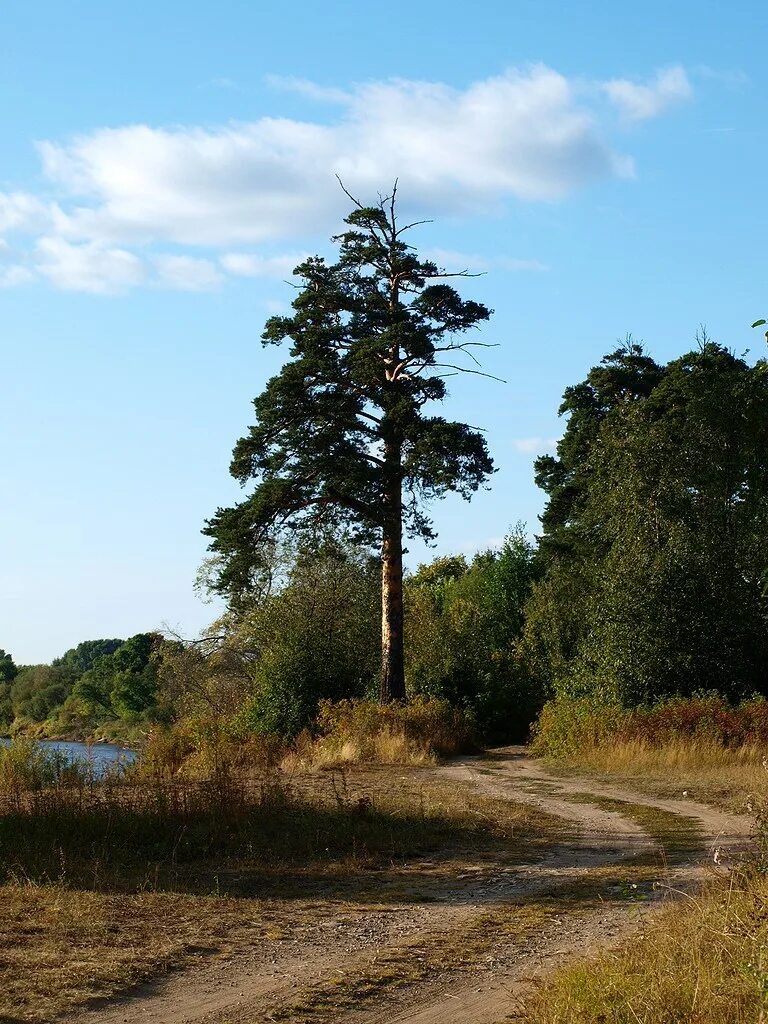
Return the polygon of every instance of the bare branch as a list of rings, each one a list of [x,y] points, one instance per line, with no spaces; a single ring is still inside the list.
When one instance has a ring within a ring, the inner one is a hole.
[[[208,636],[196,639],[187,639],[174,632],[169,631],[169,635],[173,637],[173,640],[186,646],[191,646],[200,645],[213,642],[221,642],[227,639],[227,634]]]
[[[335,176],[341,188],[344,193],[360,210],[365,208],[361,202],[348,191],[338,173],[335,173]]]
[[[380,418],[368,413],[362,411],[358,411],[357,415],[369,420],[377,424],[381,424],[382,420]]]
[[[392,192],[390,198],[390,221],[393,234],[393,239],[397,239],[397,232],[395,212],[395,207],[398,182],[397,177],[394,182]]]
[[[364,452],[362,454],[365,459],[367,459],[376,465],[382,467],[386,465],[385,461],[378,457],[371,454],[372,453]]]
[[[415,227],[434,223],[433,219],[426,219],[410,223],[397,230],[396,235],[398,236],[403,233]],[[408,248],[415,248],[412,246],[408,246]]]
[[[459,272],[449,272],[441,270],[433,274],[425,274],[424,277],[431,280],[434,279],[441,279],[461,277],[462,278],[475,278],[486,275],[486,272],[471,272],[467,269]]]
[[[508,381],[504,379],[488,373],[481,371],[459,366],[452,364],[440,363],[436,362],[429,364],[438,367],[444,367],[462,373],[478,375],[506,384]]]
[[[465,341],[467,342],[456,343],[452,343],[446,346],[438,347],[433,348],[435,352],[450,351],[462,351],[466,348],[472,347],[495,348],[500,347],[499,343],[487,343],[474,341]]]

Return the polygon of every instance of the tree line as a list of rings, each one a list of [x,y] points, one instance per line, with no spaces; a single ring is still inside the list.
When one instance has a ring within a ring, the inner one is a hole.
[[[14,729],[49,732],[55,735],[92,736],[102,726],[135,724],[163,718],[159,695],[156,653],[165,642],[158,634],[143,633],[124,640],[114,638],[82,642],[48,664],[16,665],[11,655],[0,649],[0,729],[7,731]]]
[[[408,574],[403,567],[403,538],[433,538],[428,503],[453,490],[468,499],[491,475],[494,466],[480,430],[430,413],[430,406],[446,399],[446,375],[483,372],[465,334],[491,316],[487,307],[461,297],[433,262],[419,258],[398,223],[394,194],[373,207],[354,204],[333,265],[316,256],[300,265],[293,315],[270,318],[262,335],[265,345],[290,343],[289,360],[254,401],[255,423],[235,447],[230,472],[250,491],[238,505],[217,511],[205,528],[211,551],[202,584],[226,600],[227,610],[205,637],[193,643],[143,634],[130,640],[84,643],[51,665],[15,669],[7,655],[0,663],[4,719],[66,717],[79,707],[82,721],[165,722],[184,717],[241,732],[270,732],[289,737],[312,725],[320,701],[361,697],[403,701],[407,694],[445,699],[471,713],[486,739],[523,739],[543,704],[552,697],[584,696],[626,707],[712,690],[731,700],[767,694],[768,362],[752,364],[703,335],[692,350],[663,365],[629,338],[565,392],[560,412],[567,422],[556,452],[536,460],[535,476],[546,497],[538,538],[514,527],[501,547],[474,556],[442,556]]]

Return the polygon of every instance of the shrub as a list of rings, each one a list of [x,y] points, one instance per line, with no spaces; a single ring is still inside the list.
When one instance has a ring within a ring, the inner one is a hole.
[[[475,747],[475,727],[472,717],[443,700],[417,699],[406,705],[392,704],[384,705],[365,700],[321,701],[316,727],[319,735],[313,740],[306,736],[299,740],[290,761],[321,767],[353,762],[426,764]]]
[[[596,746],[615,736],[624,724],[629,713],[617,705],[602,705],[590,698],[563,698],[547,702],[533,728],[533,739],[532,746],[535,753],[556,757],[566,757],[583,749]]]
[[[158,780],[168,780],[179,776],[199,779],[225,776],[235,772],[241,773],[250,769],[262,769],[276,766],[287,752],[284,741],[277,735],[248,735],[244,737],[232,730],[228,730],[215,720],[184,720],[169,727],[157,728],[151,732],[142,751],[142,755],[136,769],[137,775]]]
[[[688,698],[680,697],[627,710],[615,704],[601,704],[593,698],[559,698],[545,704],[534,730],[534,750],[540,754],[556,757],[566,757],[610,743],[636,744],[647,749],[654,749],[686,742],[712,745],[731,750],[751,746],[768,746],[768,702],[760,696],[733,706],[718,694],[703,694]]]
[[[60,751],[45,748],[35,741],[24,737],[16,737],[9,744],[0,746],[0,794],[17,794],[27,791],[35,791],[50,787],[78,785],[83,785],[93,780],[92,766],[86,762],[72,762]]]

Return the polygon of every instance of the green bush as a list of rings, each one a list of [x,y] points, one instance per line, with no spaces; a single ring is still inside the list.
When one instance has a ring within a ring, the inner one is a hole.
[[[768,746],[768,701],[759,696],[737,704],[731,704],[718,694],[709,693],[687,698],[678,697],[630,709],[614,704],[602,704],[592,697],[572,698],[562,697],[546,703],[534,728],[533,749],[540,754],[556,757],[568,757],[581,751],[615,742],[639,742],[652,749],[687,740],[705,740],[727,748],[735,748],[748,745]]]
[[[539,569],[534,550],[519,526],[508,536],[499,550],[479,553],[469,565],[463,557],[440,558],[422,567],[406,582],[406,673],[410,692],[447,701],[472,713],[486,742],[526,740],[530,725],[542,705],[543,695],[534,682],[519,648],[524,618],[524,607]]]

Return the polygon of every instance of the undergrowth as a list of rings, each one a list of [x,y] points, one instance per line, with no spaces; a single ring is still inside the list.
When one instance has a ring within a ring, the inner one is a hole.
[[[587,699],[561,699],[545,704],[533,738],[533,752],[564,768],[574,769],[603,777],[622,779],[638,790],[668,796],[687,797],[750,813],[757,801],[768,797],[768,702],[759,697],[732,707],[720,697],[710,695],[687,700],[677,699],[655,705],[631,709],[601,705]]]
[[[476,749],[475,725],[471,716],[446,701],[417,699],[408,703],[383,705],[366,700],[321,701],[313,729],[304,731],[292,739],[285,739],[275,734],[259,734],[243,728],[237,719],[231,722],[196,720],[183,720],[170,727],[154,729],[145,742],[138,770],[140,774],[167,779],[176,777],[199,778],[224,770],[243,771],[281,766],[289,772],[322,770],[358,764],[376,764],[422,766],[431,765],[458,753]]]
[[[679,744],[706,749],[726,749],[730,751],[768,750],[768,702],[760,696],[733,706],[716,693],[689,698],[675,698],[645,706],[626,708],[617,705],[601,703],[589,698],[560,698],[545,704],[534,730],[533,747],[537,753],[553,756],[580,755],[583,751],[609,743],[648,748],[661,748]]]
[[[380,704],[374,701],[346,700],[335,703],[328,701],[321,702],[314,737],[304,733],[284,756],[284,765],[317,768],[356,763],[427,765],[476,747],[474,723],[468,715],[445,701],[417,699],[407,704]]]

